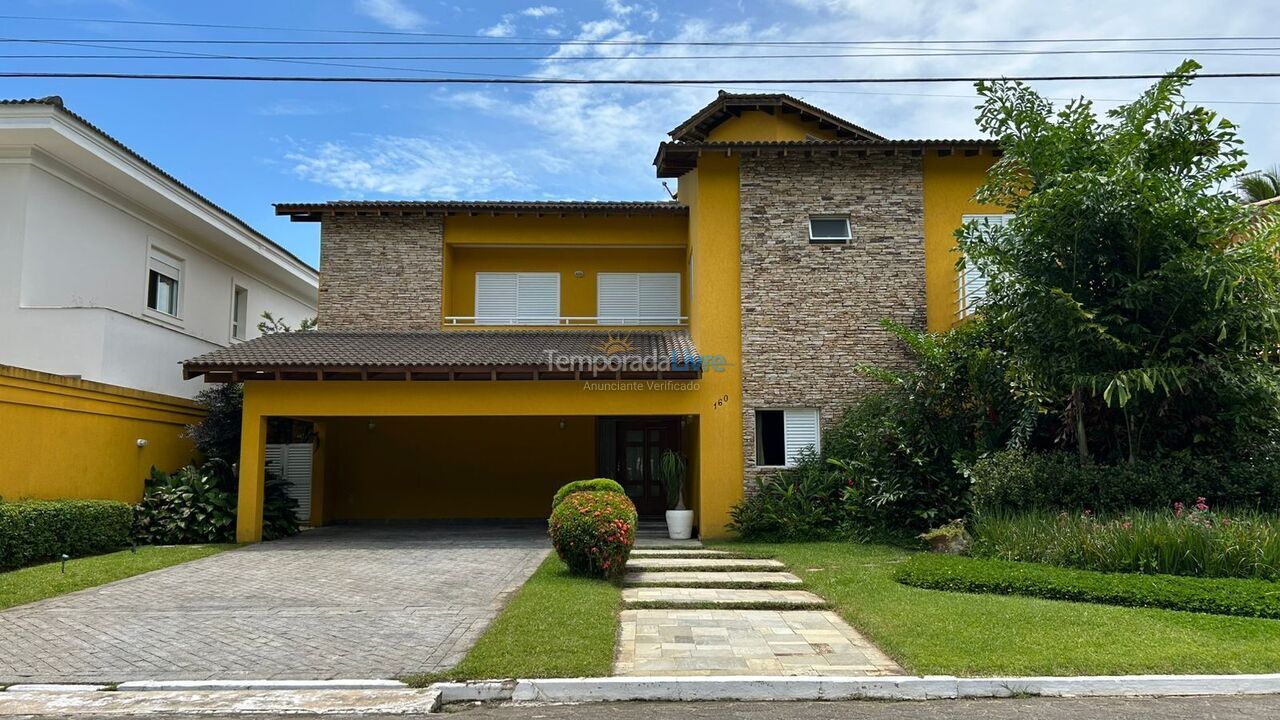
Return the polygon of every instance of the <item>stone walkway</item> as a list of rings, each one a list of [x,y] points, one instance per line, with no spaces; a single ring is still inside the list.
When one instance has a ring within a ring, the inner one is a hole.
[[[544,527],[534,524],[424,523],[400,525],[340,526],[317,529],[289,539],[263,543],[0,612],[0,684],[23,682],[113,682],[144,679],[280,679],[387,678],[409,673],[446,669],[457,663],[513,593],[550,551]]]
[[[624,579],[623,610],[614,667],[614,675],[708,676],[712,675],[865,676],[904,674],[901,668],[830,610],[821,597],[795,587],[802,582],[778,561],[744,557],[723,551],[706,549],[696,542],[675,546],[652,537],[639,539]]]

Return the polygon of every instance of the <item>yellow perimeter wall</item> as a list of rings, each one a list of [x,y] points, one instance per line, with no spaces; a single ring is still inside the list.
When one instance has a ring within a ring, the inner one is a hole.
[[[972,195],[984,181],[987,170],[996,159],[986,153],[967,157],[959,153],[939,158],[936,153],[925,153],[923,160],[923,188],[927,310],[927,326],[930,331],[943,331],[955,324],[957,307],[957,281],[956,262],[960,258],[954,234],[961,224],[964,214],[1001,213],[1004,209],[975,202]]]
[[[93,498],[136,502],[141,496],[145,477],[153,465],[167,471],[189,463],[194,449],[181,435],[185,425],[198,421],[204,413],[189,400],[0,365],[0,497],[7,501],[30,499]],[[138,448],[137,439],[147,439],[146,447]]]

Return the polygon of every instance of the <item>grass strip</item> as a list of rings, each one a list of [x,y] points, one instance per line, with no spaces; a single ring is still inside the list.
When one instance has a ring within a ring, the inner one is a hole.
[[[842,617],[912,673],[968,676],[1271,673],[1280,671],[1280,621],[1274,620],[1049,600],[1022,596],[939,592],[902,585],[893,579],[894,572],[912,553],[893,547],[832,541],[785,544],[751,543],[713,543],[714,547],[777,558],[787,563],[808,589],[830,601]]]
[[[620,587],[606,581],[572,576],[559,558],[552,553],[514,595],[506,607],[457,666],[448,671],[412,675],[402,678],[408,684],[420,687],[435,681],[545,677],[590,677],[607,676],[611,673],[621,599]]]
[[[1132,607],[1157,608],[1212,614],[1275,619],[1280,618],[1280,584],[1261,580],[1187,577],[1130,573],[1111,573],[1063,568],[1050,565],[921,553],[911,558],[896,570],[894,576],[898,582],[920,588],[958,592],[1015,595]]]
[[[125,551],[67,560],[65,574],[59,561],[0,573],[0,610],[107,583],[208,556],[235,547],[234,545],[183,545],[179,546],[144,546],[137,548],[137,552]]]

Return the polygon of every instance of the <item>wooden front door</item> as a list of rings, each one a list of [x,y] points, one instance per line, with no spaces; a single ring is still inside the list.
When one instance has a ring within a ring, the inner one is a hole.
[[[678,420],[665,418],[653,419],[622,419],[617,421],[616,431],[615,478],[622,486],[635,505],[640,516],[661,516],[667,508],[666,495],[659,473],[659,459],[665,450],[680,451],[680,430]]]

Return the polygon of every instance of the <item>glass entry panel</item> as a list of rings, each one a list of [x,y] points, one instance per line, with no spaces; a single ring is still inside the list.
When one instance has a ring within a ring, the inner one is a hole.
[[[667,510],[665,489],[660,476],[660,457],[666,449],[680,451],[680,429],[678,420],[671,418],[643,419],[638,417],[602,421],[600,454],[602,470],[613,470],[607,474],[621,484],[629,498],[634,502],[641,516],[660,516]],[[612,456],[613,466],[609,468],[609,457]],[[609,440],[613,440],[613,446],[609,447]]]

